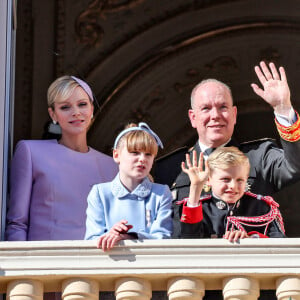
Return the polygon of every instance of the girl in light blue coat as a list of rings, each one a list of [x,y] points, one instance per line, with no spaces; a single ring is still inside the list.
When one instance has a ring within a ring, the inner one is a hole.
[[[117,136],[114,144],[113,155],[114,160],[119,166],[119,172],[112,182],[98,184],[93,186],[88,196],[88,202],[85,239],[98,239],[97,246],[105,251],[111,249],[118,241],[126,239],[157,239],[170,238],[172,231],[171,204],[172,200],[171,193],[167,185],[155,184],[149,178],[149,173],[152,167],[154,159],[157,154],[158,146],[163,147],[162,143],[159,138],[150,128],[145,122],[137,124],[131,124]]]

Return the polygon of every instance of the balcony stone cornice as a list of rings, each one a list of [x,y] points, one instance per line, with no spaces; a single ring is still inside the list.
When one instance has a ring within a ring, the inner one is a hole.
[[[96,241],[49,241],[27,242],[0,242],[0,291],[5,292],[7,282],[16,279],[33,279],[43,282],[45,291],[60,290],[62,281],[71,278],[88,278],[98,281],[103,291],[113,291],[116,280],[123,277],[136,277],[150,280],[153,290],[166,290],[168,280],[175,277],[182,276],[195,277],[202,280],[205,284],[205,289],[222,289],[224,278],[235,276],[246,276],[258,279],[261,289],[276,289],[276,280],[285,276],[298,276],[300,272],[300,238],[288,238],[286,239],[246,239],[234,244],[222,239],[164,240],[126,241],[106,253],[95,247]]]

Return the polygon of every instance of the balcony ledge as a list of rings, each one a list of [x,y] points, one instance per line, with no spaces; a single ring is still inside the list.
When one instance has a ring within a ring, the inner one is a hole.
[[[275,289],[277,279],[283,276],[298,276],[300,272],[300,238],[287,238],[285,239],[245,239],[237,243],[231,243],[222,239],[180,239],[163,240],[125,241],[110,251],[106,252],[96,248],[96,241],[50,241],[16,242],[0,242],[0,292],[4,292],[8,282],[14,279],[37,279],[43,282],[46,291],[60,290],[60,282],[66,278],[75,277],[96,279],[101,285],[101,291],[114,291],[114,281],[121,277],[139,277],[147,279],[151,282],[153,290],[165,290],[168,280],[173,277],[182,276],[196,277],[204,281],[206,289],[222,289],[222,281],[225,277],[239,275],[253,277],[259,280],[261,289]]]

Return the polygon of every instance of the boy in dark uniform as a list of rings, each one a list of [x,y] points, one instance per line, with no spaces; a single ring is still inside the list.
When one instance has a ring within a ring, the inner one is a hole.
[[[250,168],[249,159],[239,150],[235,147],[219,147],[207,158],[205,170],[203,170],[203,152],[198,162],[196,151],[193,152],[192,163],[190,156],[186,154],[186,165],[182,163],[182,171],[188,175],[191,183],[189,193],[189,197],[177,202],[175,206],[175,210],[181,210],[180,216],[181,234],[181,238],[219,238],[223,237],[234,242],[241,238],[254,237],[285,237],[284,227],[281,215],[278,209],[278,204],[269,196],[263,196],[250,193],[245,191]],[[201,192],[205,185],[211,187],[211,195],[200,199]]]

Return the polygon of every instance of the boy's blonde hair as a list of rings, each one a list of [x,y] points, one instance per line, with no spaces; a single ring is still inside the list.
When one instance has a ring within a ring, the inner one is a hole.
[[[207,160],[210,175],[215,169],[222,169],[222,170],[237,166],[244,165],[248,168],[248,174],[250,170],[250,163],[248,157],[242,152],[237,148],[232,146],[233,147],[220,147],[210,154]]]
[[[132,130],[134,131],[130,131],[122,136],[119,140],[116,146],[117,149],[120,149],[122,146],[126,146],[128,152],[141,151],[148,153],[150,153],[155,156],[156,156],[158,151],[158,147],[157,142],[154,137],[147,132],[143,130]],[[138,126],[134,123],[131,123],[127,125],[125,129]]]

